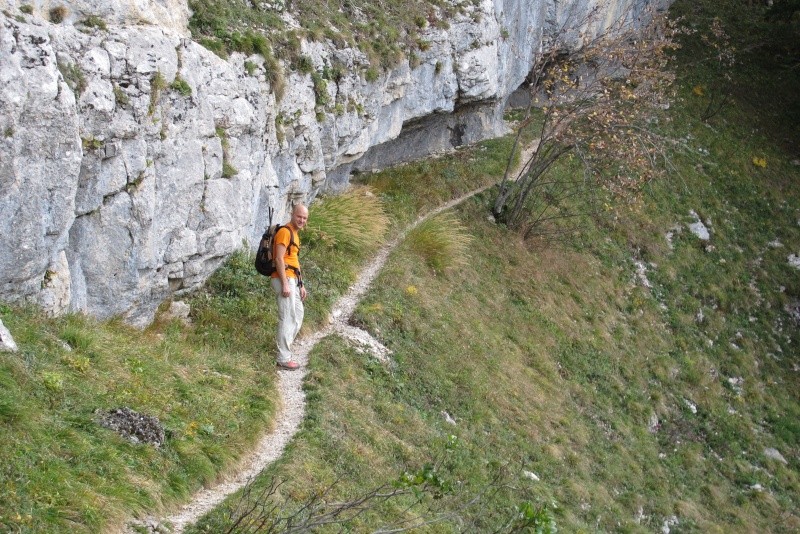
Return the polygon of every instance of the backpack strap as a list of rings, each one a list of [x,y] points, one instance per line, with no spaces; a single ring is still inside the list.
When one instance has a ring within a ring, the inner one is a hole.
[[[296,275],[298,283],[298,287],[303,287],[304,283],[303,284],[302,274],[300,269],[294,266],[286,265],[285,268],[293,271]],[[290,242],[286,250],[286,255],[290,254],[290,249],[293,244],[299,250],[299,246],[295,243],[294,237],[294,233],[289,225],[285,225],[281,228],[286,228],[290,234]]]
[[[286,253],[290,255],[290,250],[292,245],[299,249],[298,245],[295,242],[294,237],[294,233],[291,228],[287,225],[283,226],[283,228],[285,228],[289,231],[290,235],[290,240]]]

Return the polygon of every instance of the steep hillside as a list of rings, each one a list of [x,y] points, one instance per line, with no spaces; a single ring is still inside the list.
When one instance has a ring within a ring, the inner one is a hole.
[[[700,32],[688,35],[675,63],[679,75],[676,98],[657,127],[674,143],[669,178],[648,186],[636,203],[608,205],[579,236],[553,244],[527,242],[488,219],[491,190],[409,236],[393,254],[354,318],[392,351],[388,363],[335,336],[313,349],[306,386],[307,418],[283,456],[249,487],[196,525],[193,532],[227,531],[255,532],[257,522],[323,521],[328,505],[351,503],[331,521],[348,520],[341,528],[361,532],[417,527],[424,532],[507,532],[534,524],[570,532],[797,532],[800,488],[800,358],[800,167],[798,163],[796,40],[793,27],[766,20],[760,7],[733,9],[733,2],[678,2],[673,9],[702,31],[715,15],[740,43],[736,69],[716,71]],[[246,248],[232,257],[189,301],[191,325],[169,317],[164,306],[148,330],[133,330],[119,320],[102,322],[79,315],[49,318],[34,309],[3,302],[0,317],[19,345],[18,353],[0,353],[0,528],[24,532],[111,532],[129,518],[157,514],[188,499],[194,490],[235,469],[237,459],[281,416],[272,361],[274,306],[268,285],[253,272]],[[422,212],[501,176],[511,143],[505,138],[462,149],[454,154],[359,177],[383,203],[394,233]],[[306,333],[323,327],[333,300],[344,293],[379,244],[351,248],[345,236],[314,228],[314,221],[331,221],[324,201],[312,204],[304,259],[310,286]],[[100,424],[114,409],[127,407],[157,419],[166,434],[160,446],[130,442]],[[713,116],[707,116],[711,97],[730,94]],[[575,161],[567,161],[554,172],[575,173]],[[465,237],[472,237],[466,255],[459,251]]]

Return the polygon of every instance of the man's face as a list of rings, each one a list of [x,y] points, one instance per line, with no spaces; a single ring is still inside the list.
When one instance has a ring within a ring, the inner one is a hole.
[[[299,206],[293,211],[291,220],[293,224],[298,230],[303,228],[306,224],[308,219],[308,210],[303,206]]]

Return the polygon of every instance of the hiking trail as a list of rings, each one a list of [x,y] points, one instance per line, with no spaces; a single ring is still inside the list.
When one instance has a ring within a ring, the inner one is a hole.
[[[357,276],[357,280],[334,305],[329,316],[329,323],[320,330],[297,339],[293,346],[294,358],[302,367],[297,370],[278,370],[278,389],[281,399],[281,410],[276,416],[276,426],[259,440],[254,450],[243,457],[239,464],[228,477],[223,477],[212,486],[198,491],[191,500],[174,513],[159,519],[150,518],[130,522],[125,531],[133,533],[132,525],[146,529],[150,532],[162,532],[162,527],[169,527],[171,532],[178,534],[220,504],[228,496],[245,486],[270,464],[281,456],[285,448],[297,432],[305,414],[306,404],[302,384],[307,372],[309,353],[320,340],[332,334],[338,334],[356,344],[386,364],[391,352],[368,332],[348,324],[356,307],[382,269],[391,253],[405,238],[408,233],[424,221],[439,214],[496,185],[491,184],[471,191],[442,205],[419,217],[389,242],[383,245],[376,255]],[[519,163],[509,174],[509,179],[516,179],[537,146],[535,142],[522,150]]]

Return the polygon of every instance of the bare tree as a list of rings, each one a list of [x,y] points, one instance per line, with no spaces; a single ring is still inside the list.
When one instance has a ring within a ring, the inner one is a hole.
[[[596,210],[596,193],[601,187],[617,195],[628,195],[663,172],[667,163],[666,140],[655,132],[652,124],[668,104],[668,92],[674,77],[667,68],[668,51],[675,47],[676,26],[662,14],[648,14],[646,23],[622,19],[608,25],[593,37],[564,28],[547,47],[548,51],[539,58],[528,78],[531,99],[519,131],[533,123],[538,127],[538,145],[517,176],[509,176],[511,158],[491,209],[497,220],[522,233],[526,238],[572,230],[570,226],[559,223]],[[569,177],[551,172],[555,163],[570,158],[576,165]],[[602,12],[594,9],[585,19],[569,27],[596,28]]]

